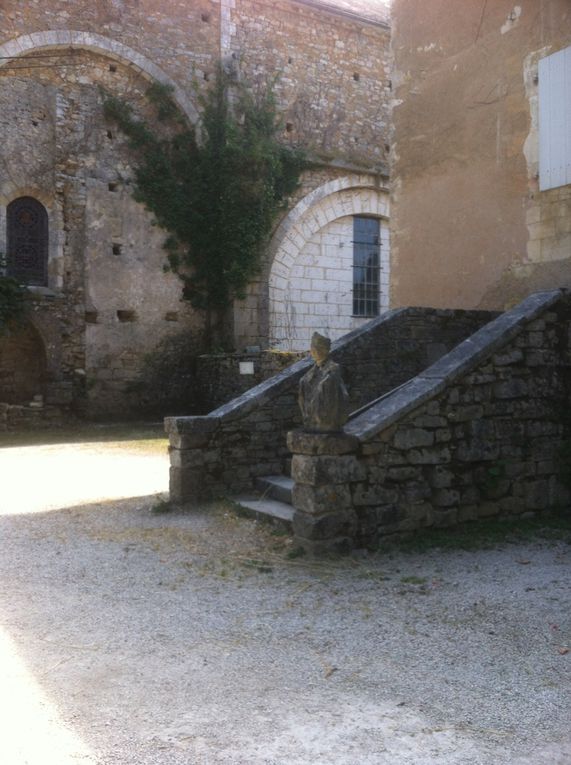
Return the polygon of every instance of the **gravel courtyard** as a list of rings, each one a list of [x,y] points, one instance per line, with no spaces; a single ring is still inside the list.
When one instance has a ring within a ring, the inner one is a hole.
[[[0,762],[7,765],[480,765],[569,765],[571,761],[571,547],[560,542],[539,542],[479,551],[373,554],[324,562],[292,557],[289,539],[238,515],[224,502],[196,510],[162,512],[167,486],[168,460],[163,439],[96,438],[90,441],[29,446],[0,445],[0,701],[1,711]]]

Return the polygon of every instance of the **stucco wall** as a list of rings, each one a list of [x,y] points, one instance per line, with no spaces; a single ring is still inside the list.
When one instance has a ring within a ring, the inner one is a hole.
[[[516,4],[503,0],[483,4],[478,0],[467,0],[460,5],[438,0],[417,3],[395,0],[393,4],[394,104],[394,132],[392,170],[392,305],[421,304],[444,306],[505,308],[533,290],[571,284],[571,239],[569,233],[571,198],[569,187],[539,192],[537,178],[537,59],[571,43],[571,8],[566,0],[522,0]]]

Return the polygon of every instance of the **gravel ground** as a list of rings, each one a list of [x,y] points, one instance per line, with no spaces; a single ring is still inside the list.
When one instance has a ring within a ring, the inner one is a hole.
[[[0,651],[1,763],[8,765],[317,765],[570,765],[571,651],[571,549],[562,543],[515,545],[477,552],[371,555],[325,562],[286,558],[290,540],[235,514],[224,503],[194,511],[161,513],[158,502],[166,487],[167,462],[162,441],[0,448]]]

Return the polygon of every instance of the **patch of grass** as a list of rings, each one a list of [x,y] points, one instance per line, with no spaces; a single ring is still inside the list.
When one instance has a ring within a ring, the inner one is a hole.
[[[382,553],[395,549],[403,552],[420,553],[434,549],[455,550],[465,550],[469,551],[493,548],[503,544],[514,544],[531,541],[542,540],[561,541],[571,545],[571,511],[566,508],[527,517],[515,517],[507,519],[493,518],[466,523],[453,528],[428,530],[419,532],[410,538],[384,542],[379,545],[378,552]]]
[[[401,577],[400,582],[404,584],[422,585],[426,583],[427,581],[426,577],[420,577],[413,575],[405,576]]]
[[[304,547],[298,547],[291,550],[286,554],[286,558],[290,559],[290,560],[302,557],[306,554],[304,549],[302,548]]]
[[[168,444],[165,435],[163,423],[133,422],[121,423],[103,422],[105,423],[83,421],[75,424],[60,428],[0,433],[0,448],[7,448],[19,446],[28,446],[75,443],[132,442],[129,446],[133,448],[153,448],[153,441],[158,449],[164,450]],[[137,442],[145,445],[143,447],[136,447]]]
[[[151,508],[151,512],[154,514],[164,514],[169,512],[173,509],[171,505],[167,500],[162,500],[154,504]]]

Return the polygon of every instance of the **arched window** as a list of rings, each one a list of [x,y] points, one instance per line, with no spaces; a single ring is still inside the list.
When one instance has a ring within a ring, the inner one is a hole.
[[[47,286],[48,236],[48,219],[47,212],[43,205],[32,197],[21,197],[12,201],[7,208],[7,274],[25,284]]]

